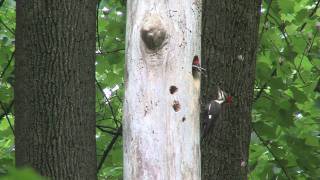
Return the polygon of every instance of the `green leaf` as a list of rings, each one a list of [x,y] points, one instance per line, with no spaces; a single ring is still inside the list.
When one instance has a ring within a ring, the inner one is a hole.
[[[270,77],[272,70],[270,66],[271,65],[266,64],[268,63],[262,62],[258,62],[257,64],[257,68],[256,73],[260,80],[265,81],[267,81]]]
[[[306,144],[311,146],[318,147],[319,147],[320,143],[318,142],[320,142],[320,138],[319,138],[312,136],[308,136],[306,139]]]
[[[277,1],[280,8],[283,14],[284,13],[293,13],[294,11],[295,1],[293,0],[279,0]]]
[[[39,175],[33,170],[29,168],[23,168],[25,169],[20,169],[18,170],[14,169],[10,169],[9,171],[9,175],[6,176],[1,179],[5,180],[36,180],[43,180],[47,178],[42,177]]]
[[[270,82],[270,86],[275,89],[283,89],[283,90],[287,88],[286,84],[283,82],[282,78],[279,77],[275,77],[271,79]]]
[[[292,22],[295,18],[296,17],[292,14],[281,14],[281,18],[283,21]]]
[[[306,45],[306,43],[305,39],[301,36],[295,35],[297,36],[291,36],[290,38],[292,42],[293,48],[293,49],[296,53],[300,54],[304,53]]]
[[[276,128],[269,125],[261,121],[253,123],[253,125],[255,129],[258,133],[263,135],[269,138],[270,139],[276,138]]]
[[[295,101],[299,103],[303,103],[308,100],[308,99],[304,92],[297,88],[293,86],[289,88],[291,89],[289,90],[293,93],[293,97]]]

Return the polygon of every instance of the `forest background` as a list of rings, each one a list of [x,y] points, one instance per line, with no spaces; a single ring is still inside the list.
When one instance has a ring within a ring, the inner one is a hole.
[[[319,36],[320,30],[320,18],[319,1],[309,0],[264,0],[262,4],[259,35],[260,40],[258,49],[256,75],[255,94],[255,99],[252,116],[253,120],[252,124],[253,130],[251,137],[249,167],[250,171],[249,179],[273,179],[291,177],[297,179],[320,178],[320,172],[320,72],[320,40]],[[123,158],[121,134],[122,108],[122,102],[124,95],[124,62],[126,7],[124,2],[117,0],[102,0],[97,7],[96,70],[97,93],[96,102],[96,125],[97,157],[100,164],[99,168],[98,177],[112,179],[121,179]],[[13,95],[15,39],[15,0],[0,0],[0,177],[4,176],[19,179],[19,177],[36,179],[37,175],[28,170],[14,170],[14,136]]]

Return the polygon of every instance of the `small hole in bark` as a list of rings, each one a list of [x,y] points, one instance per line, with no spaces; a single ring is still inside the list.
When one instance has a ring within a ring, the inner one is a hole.
[[[182,121],[183,123],[186,119],[184,116],[182,119]]]
[[[178,88],[175,86],[170,86],[170,89],[169,90],[171,94],[175,94],[173,93],[177,92]]]
[[[181,108],[179,101],[174,100],[173,104],[173,108],[175,112],[178,112]]]

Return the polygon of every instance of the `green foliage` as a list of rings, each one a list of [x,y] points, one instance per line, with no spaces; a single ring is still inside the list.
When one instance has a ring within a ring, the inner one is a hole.
[[[319,99],[320,94],[314,90],[320,77],[319,54],[319,28],[317,24],[319,20],[319,13],[317,2],[309,0],[266,0],[263,2],[260,28],[260,46],[257,61],[256,88],[256,96],[262,92],[255,102],[253,112],[253,124],[254,132],[252,138],[250,149],[250,179],[316,179],[320,178],[320,135],[319,127],[320,119]]]
[[[320,56],[319,52],[320,40],[319,36],[320,32],[319,22],[320,12],[316,2],[312,0],[263,0],[260,28],[260,44],[257,56],[257,65],[255,94],[256,98],[253,109],[253,130],[250,151],[249,167],[250,171],[249,179],[320,179],[320,93],[314,90],[320,88]],[[121,124],[124,74],[125,19],[125,1],[113,0],[101,0],[98,10],[96,76],[98,82],[96,110],[97,120],[97,156],[99,162],[105,151]],[[29,170],[14,170],[14,137],[8,121],[13,125],[14,119],[10,106],[13,96],[12,84],[14,79],[13,75],[14,59],[10,62],[14,49],[14,42],[15,14],[15,0],[6,0],[0,8],[0,130],[0,178],[13,179],[25,178],[38,179],[40,178]],[[118,138],[104,162],[98,174],[99,179],[122,179],[122,140]]]
[[[97,55],[96,64],[96,76],[97,80],[101,86],[101,88],[97,88],[97,102],[96,106],[97,118],[97,125],[104,127],[112,127],[114,132],[120,126],[122,119],[122,101],[124,93],[124,89],[123,85],[124,79],[124,63],[125,29],[125,8],[120,0],[110,0],[106,1],[101,1],[99,6],[98,15],[98,28],[97,51],[102,53]],[[122,142],[120,137],[113,146],[112,149],[105,160],[102,167],[99,171],[98,176],[99,179],[122,179],[123,154],[122,149]],[[99,163],[104,152],[114,136],[102,131],[98,127],[97,132],[97,156]],[[102,88],[108,93],[104,93],[109,97],[107,102],[105,96],[101,91]],[[109,9],[108,13],[104,13],[102,9]],[[118,86],[120,88],[116,90]]]
[[[14,34],[13,34],[15,26],[15,2],[13,1],[5,1],[0,8],[0,179],[9,172],[7,170],[14,168],[14,136],[11,129],[10,124],[13,126],[14,120],[13,116],[8,110],[10,106],[11,102],[13,98],[13,88],[12,90],[13,77],[12,75],[14,62],[12,60],[12,56],[14,49]],[[14,179],[10,170],[10,176],[8,176],[4,179]]]
[[[33,170],[34,169],[29,168],[25,168],[23,169],[10,169],[7,175],[2,177],[0,175],[0,179],[3,180],[44,180],[47,178],[42,177]]]

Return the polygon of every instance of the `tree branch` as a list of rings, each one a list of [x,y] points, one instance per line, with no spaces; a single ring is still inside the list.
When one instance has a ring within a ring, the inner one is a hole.
[[[118,48],[120,49],[117,49],[109,51],[104,52],[100,50],[99,54],[98,52],[97,54],[99,55],[103,55],[115,53],[126,50],[122,48]]]
[[[277,25],[278,28],[282,34],[284,38],[287,45],[288,46],[290,47],[291,46],[290,43],[289,38],[288,40],[287,34],[285,30],[285,26],[284,24],[280,24],[277,20],[276,18],[269,14],[269,15],[274,21]]]
[[[100,125],[96,125],[96,127],[106,129],[108,129],[112,131],[116,131],[118,129],[116,128],[112,128],[114,127]]]
[[[1,8],[5,0],[1,0],[0,2],[0,6]]]
[[[99,171],[102,167],[103,164],[112,148],[115,143],[117,139],[122,133],[122,124],[118,129],[115,136],[113,138],[109,144],[106,148],[100,161],[97,168],[97,172],[99,172]]]
[[[117,133],[116,132],[104,129],[101,127],[95,126],[101,131],[112,135],[116,135]]]
[[[267,9],[265,16],[263,25],[262,29],[260,33],[260,37],[259,35],[260,39],[261,39],[263,35],[265,28],[265,26],[268,21],[268,16],[270,12],[272,1],[273,0],[270,0],[268,4]]]
[[[261,96],[264,91],[267,87],[267,82],[265,82],[258,93],[257,94],[254,99],[254,102],[256,102]],[[272,72],[270,77],[274,76],[276,73],[276,67]]]
[[[0,100],[0,105],[4,112],[1,116],[0,114],[0,119],[3,119],[1,118],[6,117],[6,119],[14,135],[14,129],[12,125],[8,116],[10,111],[11,111],[11,109],[13,105],[13,101],[12,100],[7,110],[4,105]]]
[[[3,19],[0,19],[0,23],[11,33],[13,34],[11,35],[15,35],[14,30],[10,29],[2,20]]]
[[[316,12],[319,7],[320,3],[320,0],[318,0],[316,6],[315,7],[309,15],[309,18],[311,18]],[[301,27],[299,31],[301,32],[305,27],[307,23],[306,21]]]
[[[0,80],[2,78],[9,67],[13,59],[15,52],[16,51],[13,51],[9,60],[6,66],[3,70],[0,76]]]
[[[318,32],[317,30],[314,34],[313,38],[311,39],[310,46],[309,46],[308,42],[307,44],[302,55],[301,60],[300,58],[300,63],[298,69],[299,71],[300,69],[302,64],[303,58],[309,54],[312,47],[313,47],[314,41],[318,33]]]
[[[108,105],[110,109],[111,113],[113,117],[113,119],[116,125],[118,126],[118,121],[116,117],[115,113],[111,104],[108,98],[105,94],[103,90],[103,89],[100,84],[97,80],[98,79],[95,79],[96,83],[98,87],[98,88],[103,95],[105,99],[107,102],[106,102]]]
[[[292,178],[290,177],[288,172],[285,166],[283,166],[280,160],[275,154],[272,150],[268,145],[270,144],[262,138],[253,127],[253,130],[254,132],[262,143],[267,149],[274,158],[275,160],[282,170],[287,178],[289,179],[287,180],[291,180]]]

